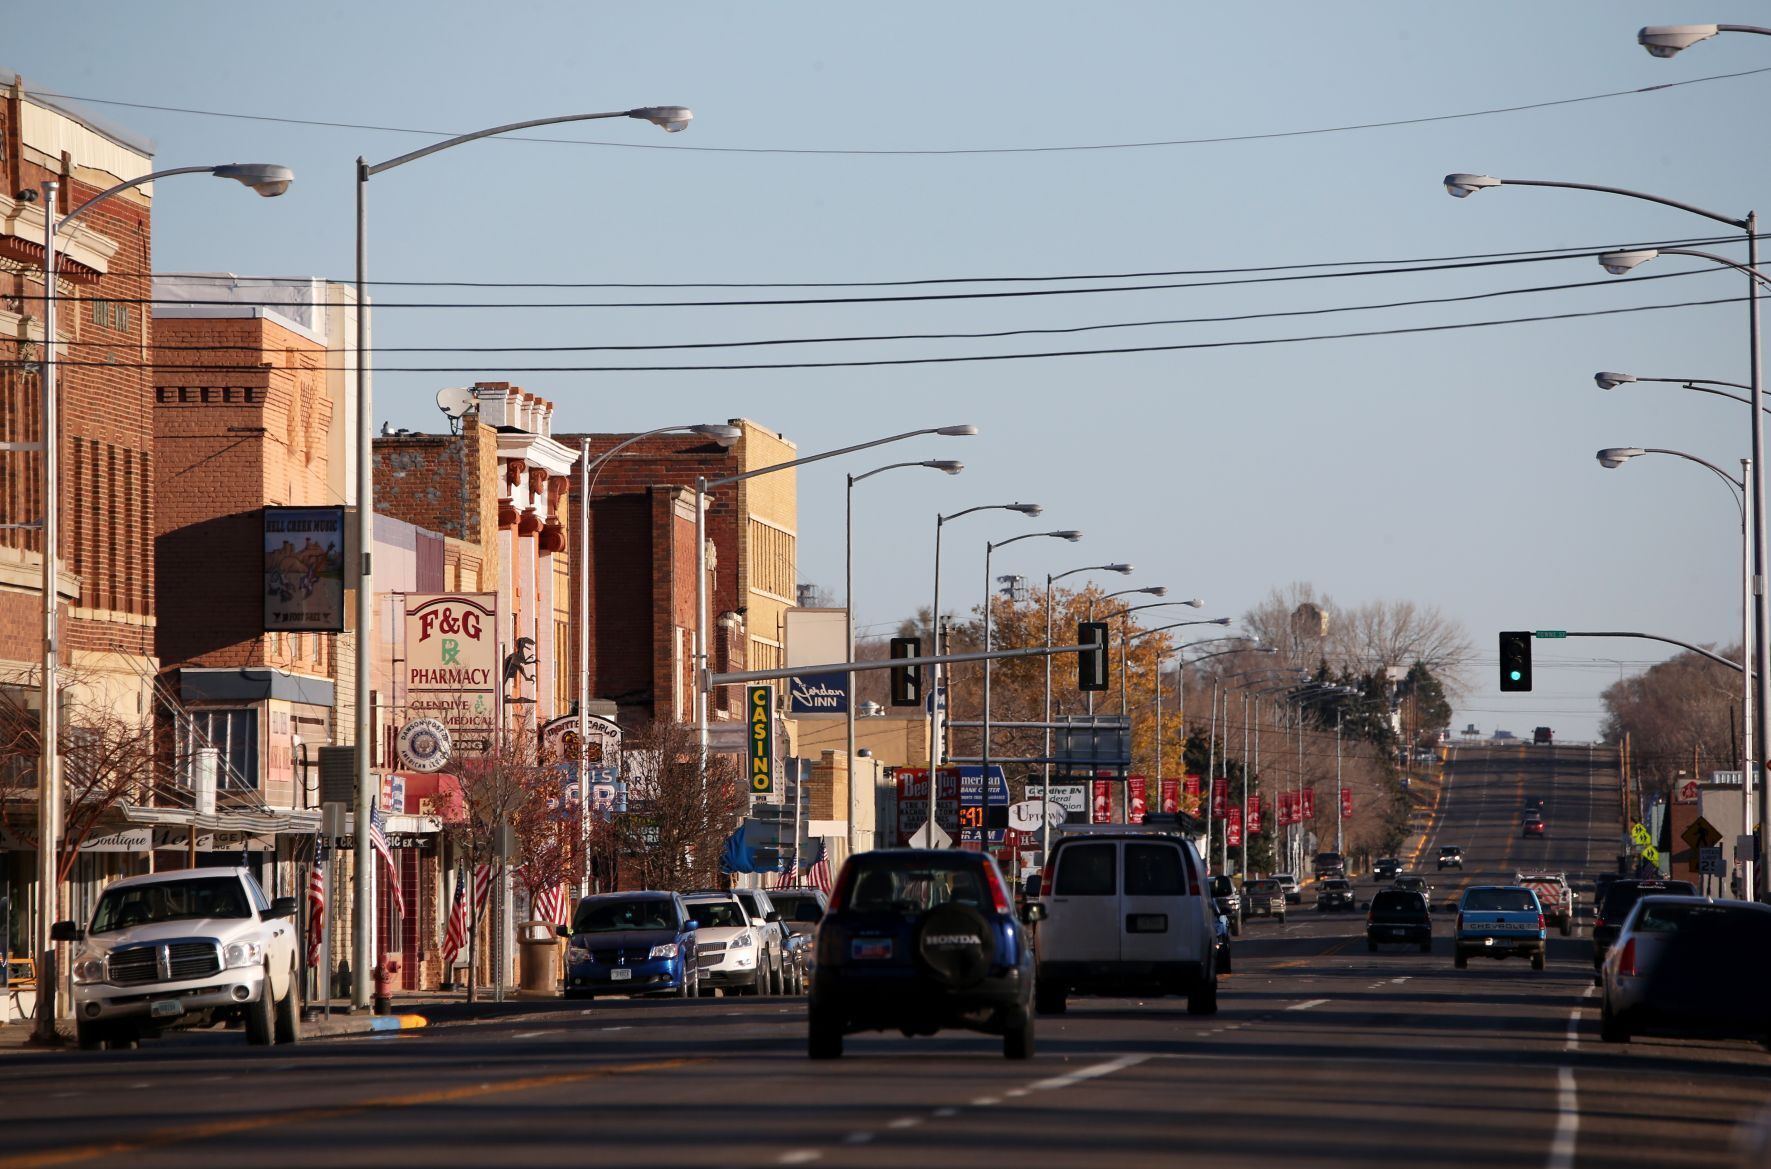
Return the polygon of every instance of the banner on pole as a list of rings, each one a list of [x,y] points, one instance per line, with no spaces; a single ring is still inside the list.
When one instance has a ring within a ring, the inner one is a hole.
[[[1159,783],[1159,810],[1165,814],[1174,814],[1180,811],[1180,784],[1175,778],[1160,778]],[[1197,795],[1196,780],[1195,789],[1191,794]]]
[[[1228,800],[1228,784],[1225,778],[1213,778],[1212,783],[1211,814],[1213,819],[1225,819]]]
[[[1313,820],[1315,815],[1314,800],[1314,789],[1310,787],[1304,787],[1301,793],[1301,815],[1303,820],[1308,821]]]
[[[1343,817],[1351,817],[1353,814],[1354,804],[1352,788],[1343,788],[1341,792],[1341,813]]]
[[[1096,824],[1112,824],[1112,780],[1095,780],[1093,783],[1092,822]]]
[[[1263,817],[1260,797],[1258,793],[1250,795],[1247,830],[1251,836],[1262,834]]]
[[[1127,776],[1127,822],[1131,824],[1143,824],[1146,818],[1148,797],[1148,779],[1143,776]]]
[[[1226,842],[1228,846],[1235,847],[1242,844],[1242,819],[1240,807],[1230,806],[1226,819]]]

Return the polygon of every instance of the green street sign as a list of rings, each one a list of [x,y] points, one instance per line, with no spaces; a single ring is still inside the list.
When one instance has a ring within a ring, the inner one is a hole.
[[[1534,632],[1534,637],[1540,639],[1562,639],[1568,636],[1567,632],[1562,630],[1538,630]]]

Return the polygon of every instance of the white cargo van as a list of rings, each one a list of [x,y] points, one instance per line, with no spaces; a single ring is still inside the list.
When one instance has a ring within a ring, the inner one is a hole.
[[[1120,825],[1067,828],[1054,844],[1042,880],[1037,937],[1036,1010],[1047,1015],[1064,1012],[1069,994],[1186,994],[1190,1014],[1211,1014],[1217,1011],[1216,911],[1201,858],[1190,840],[1176,831]]]

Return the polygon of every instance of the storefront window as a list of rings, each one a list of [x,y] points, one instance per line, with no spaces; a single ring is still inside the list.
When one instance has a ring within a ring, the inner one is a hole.
[[[220,788],[257,788],[259,784],[258,753],[258,712],[253,709],[203,709],[191,711],[191,717],[201,746],[204,738],[220,752],[221,762],[218,784]]]

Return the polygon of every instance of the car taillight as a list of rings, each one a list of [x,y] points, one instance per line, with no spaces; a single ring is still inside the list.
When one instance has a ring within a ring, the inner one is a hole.
[[[1374,920],[1374,912],[1368,909],[1367,920],[1368,924],[1371,924]]]
[[[1635,960],[1636,954],[1636,940],[1632,937],[1627,942],[1619,958],[1618,971],[1621,975],[1632,976],[1636,974]]]
[[[997,913],[1006,915],[1012,913],[1012,903],[1007,889],[999,870],[994,864],[986,861],[985,868],[994,906]]]
[[[1041,896],[1049,896],[1053,888],[1052,882],[1055,870],[1055,849],[1046,858],[1041,870],[1040,887]]]
[[[1594,919],[1594,927],[1595,929],[1603,927],[1605,924],[1605,920],[1602,915],[1596,913]]]
[[[1464,927],[1464,914],[1461,910],[1457,916],[1455,928],[1459,931],[1462,931]]]
[[[843,908],[854,880],[855,870],[852,860],[844,862],[829,898],[826,913],[833,913]]]
[[[1540,912],[1537,916],[1537,926],[1539,930],[1543,930],[1545,927],[1545,919],[1544,914]]]

